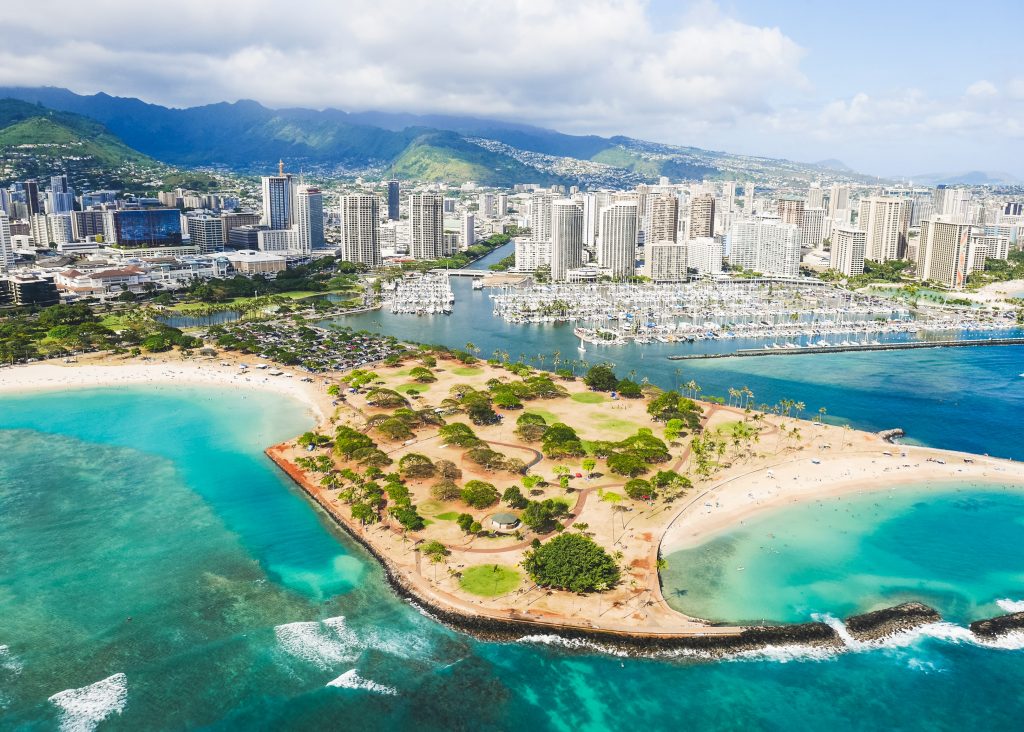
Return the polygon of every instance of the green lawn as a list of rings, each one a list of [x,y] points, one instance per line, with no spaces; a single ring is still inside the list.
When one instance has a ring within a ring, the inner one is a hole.
[[[439,520],[450,521],[454,521],[460,514],[454,511],[447,511],[449,512],[440,513],[433,517]]]
[[[526,410],[543,418],[548,425],[561,421],[561,418],[549,411],[535,408],[533,406],[529,406]]]
[[[570,397],[573,401],[583,404],[595,404],[604,402],[606,398],[603,394],[592,392],[581,392],[572,394]]]
[[[631,433],[635,432],[640,425],[634,422],[611,416],[600,415],[595,418],[599,425],[603,430],[620,431]]]
[[[415,391],[419,393],[424,393],[430,389],[430,384],[412,383],[409,383],[401,385],[395,387],[395,391],[406,394],[411,391]]]
[[[449,370],[455,375],[467,377],[481,375],[484,369],[475,367],[463,366],[461,367],[455,367]]]
[[[575,501],[567,497],[563,496],[559,496],[552,499],[556,503],[562,504],[567,512],[575,506]]]
[[[510,567],[503,565],[489,564],[469,568],[463,572],[460,581],[461,588],[472,594],[487,597],[493,597],[505,594],[515,589],[521,581],[520,573]]]

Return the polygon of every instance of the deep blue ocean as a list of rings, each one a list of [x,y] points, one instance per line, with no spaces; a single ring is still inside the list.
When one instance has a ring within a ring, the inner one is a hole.
[[[303,431],[312,422],[301,406],[273,395],[170,387],[35,394],[0,399],[0,729],[209,729],[624,730],[628,729],[901,730],[1017,729],[1024,714],[1024,653],[1015,639],[995,647],[979,646],[962,629],[965,622],[1014,607],[1024,599],[1024,495],[998,486],[947,485],[927,493],[912,486],[896,495],[785,508],[669,559],[665,593],[676,607],[721,620],[833,618],[910,598],[932,603],[951,621],[883,646],[824,656],[789,648],[720,662],[699,658],[629,659],[543,637],[512,643],[486,643],[452,632],[390,594],[377,565],[318,512],[262,454],[262,448]],[[685,372],[712,394],[720,386],[749,385],[764,402],[789,397],[827,408],[830,419],[868,428],[902,426],[919,442],[1024,458],[1020,421],[1024,400],[1024,353],[1011,347],[687,362]],[[425,319],[371,315],[398,335],[494,349],[509,338],[483,299],[471,314],[489,325],[445,333],[454,316],[425,335]],[[676,364],[647,353],[619,353],[617,365],[671,386]],[[557,328],[526,327],[522,351],[547,342]],[[571,329],[563,352],[576,351]]]

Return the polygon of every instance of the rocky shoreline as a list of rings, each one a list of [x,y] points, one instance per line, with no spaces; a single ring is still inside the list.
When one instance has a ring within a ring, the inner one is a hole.
[[[972,622],[969,627],[972,633],[982,638],[993,639],[1015,632],[1024,631],[1024,612],[1018,612]]]
[[[928,606],[917,602],[908,602],[900,605],[849,617],[844,622],[850,636],[859,641],[866,642],[881,640],[932,623],[941,621],[940,613]]]

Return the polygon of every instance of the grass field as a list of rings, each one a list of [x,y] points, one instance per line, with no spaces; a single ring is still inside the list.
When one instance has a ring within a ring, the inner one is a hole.
[[[493,597],[505,594],[515,589],[521,581],[520,573],[508,566],[493,564],[488,564],[469,568],[463,572],[460,581],[461,588],[469,593],[486,597]]]
[[[454,367],[450,369],[450,372],[456,375],[466,377],[481,375],[483,373],[483,369],[475,367],[461,366],[463,367]]]
[[[527,406],[526,411],[539,416],[543,418],[548,425],[561,421],[559,417],[553,413],[547,410],[537,409],[532,406]]]
[[[430,386],[429,384],[413,383],[407,383],[395,387],[395,391],[402,393],[408,393],[411,391],[415,391],[419,393],[423,393],[429,390]]]
[[[595,404],[604,402],[606,398],[603,394],[592,392],[581,392],[572,394],[570,397],[573,401],[583,404]]]
[[[442,513],[437,514],[433,517],[439,520],[450,521],[454,521],[460,514],[454,511],[450,511]]]

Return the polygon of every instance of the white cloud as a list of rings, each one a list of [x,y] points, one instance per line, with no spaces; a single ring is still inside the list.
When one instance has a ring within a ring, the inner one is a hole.
[[[568,131],[635,134],[731,124],[746,114],[770,111],[772,90],[807,85],[799,67],[803,51],[779,29],[752,26],[721,14],[713,4],[703,4],[668,27],[655,26],[643,0],[519,0],[467,3],[456,0],[385,0],[357,4],[291,0],[286,4],[264,0],[242,4],[184,0],[168,11],[144,15],[107,0],[49,3],[46,14],[25,3],[5,9],[5,43],[0,52],[0,84],[69,86],[77,91],[105,91],[177,106],[248,97],[272,106],[299,106],[472,114],[511,118],[557,126]]]

